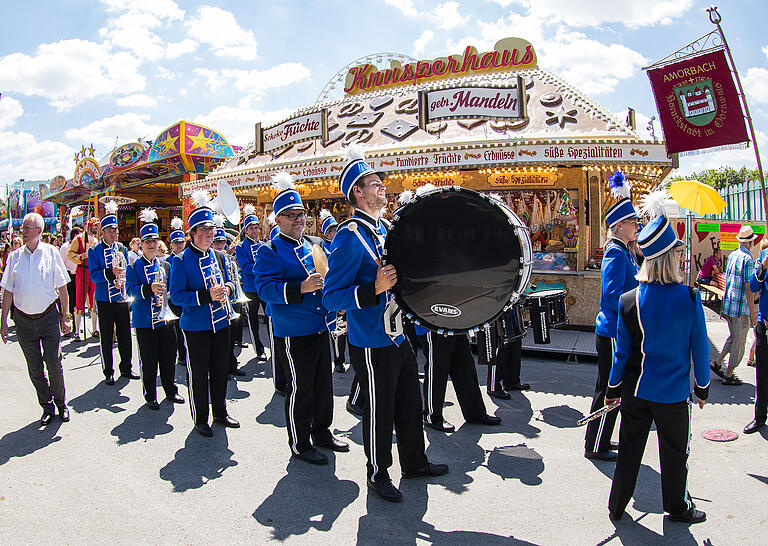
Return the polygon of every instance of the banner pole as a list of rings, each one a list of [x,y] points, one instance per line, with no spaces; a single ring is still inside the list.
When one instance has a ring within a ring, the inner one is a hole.
[[[753,125],[746,98],[734,60],[720,23],[722,18],[716,5],[706,9],[709,15],[710,20],[717,28],[728,56],[736,81],[743,105],[755,153],[761,188],[763,206],[766,216],[767,224],[768,222],[768,198],[766,191],[764,175],[758,145]]]

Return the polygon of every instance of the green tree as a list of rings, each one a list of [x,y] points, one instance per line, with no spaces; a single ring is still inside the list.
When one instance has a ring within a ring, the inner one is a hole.
[[[675,176],[669,179],[670,182],[678,180],[691,179],[707,184],[719,190],[728,186],[745,182],[747,180],[757,180],[759,176],[757,169],[747,169],[745,166],[737,170],[731,167],[722,167],[718,169],[709,169],[704,171],[692,173],[690,176]]]

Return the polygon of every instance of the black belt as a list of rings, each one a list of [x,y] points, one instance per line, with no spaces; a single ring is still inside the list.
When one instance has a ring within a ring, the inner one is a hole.
[[[16,312],[20,314],[25,318],[33,320],[41,318],[49,312],[56,307],[57,301],[52,302],[43,312],[36,314],[28,314],[22,311],[16,306],[14,305]]]

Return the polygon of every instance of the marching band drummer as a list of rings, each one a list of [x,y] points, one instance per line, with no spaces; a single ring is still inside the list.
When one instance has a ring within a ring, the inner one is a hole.
[[[345,373],[345,355],[347,338],[345,317],[343,312],[337,312],[335,319],[329,327],[335,329],[331,331],[331,335],[334,369],[335,373]],[[319,217],[321,224],[320,229],[323,236],[323,245],[326,255],[330,255],[332,248],[332,242],[338,228],[338,223],[331,213],[326,209],[321,209]],[[353,396],[351,392],[350,397],[350,403],[354,403],[352,400]],[[353,391],[356,382],[353,381]]]
[[[175,256],[172,261],[170,284],[171,299],[182,307],[180,326],[184,336],[187,353],[188,382],[190,408],[195,428],[202,436],[209,437],[214,434],[208,422],[209,408],[209,393],[214,422],[227,427],[238,428],[240,424],[228,415],[226,404],[227,374],[229,355],[229,307],[227,299],[234,289],[220,253],[211,248],[215,230],[212,211],[208,204],[207,193],[197,190],[192,197],[196,207],[189,216],[190,243],[181,256]]]
[[[364,446],[367,459],[367,485],[385,501],[400,502],[402,495],[392,482],[387,469],[392,465],[392,431],[394,426],[403,477],[436,476],[448,472],[448,465],[430,463],[426,457],[421,400],[416,362],[408,343],[404,343],[402,328],[385,329],[385,313],[392,312],[388,291],[397,283],[397,273],[393,265],[381,266],[387,227],[380,219],[382,208],[387,204],[386,187],[381,178],[366,162],[358,147],[354,146],[347,149],[347,163],[340,177],[340,189],[355,209],[354,215],[340,226],[336,235],[326,277],[323,301],[328,310],[346,311],[351,362],[356,374],[367,392],[364,398],[363,431]]]
[[[269,303],[275,335],[284,338],[287,383],[285,410],[289,445],[293,456],[313,464],[326,464],[329,458],[312,446],[324,447],[339,452],[349,452],[349,445],[333,437],[330,431],[333,413],[333,396],[330,365],[330,349],[325,319],[327,312],[322,303],[323,277],[316,271],[312,251],[312,244],[315,240],[303,235],[306,224],[306,212],[291,176],[281,172],[275,178],[277,193],[273,205],[280,232],[274,239],[259,248],[254,270],[259,298]]]
[[[227,257],[227,252],[228,240],[226,232],[223,228],[224,222],[224,216],[220,214],[214,214],[214,221],[216,228],[213,240],[212,247],[214,250],[219,252],[224,259],[219,265],[224,268],[229,272],[229,261],[234,258]],[[241,377],[246,375],[244,371],[238,369],[238,362],[235,353],[236,334],[235,330],[241,326],[241,315],[237,318],[231,318],[229,331],[230,333],[228,373],[232,376],[237,376]],[[234,297],[235,290],[230,296],[230,304],[235,308]],[[232,282],[235,282],[233,278]]]
[[[162,298],[167,297],[166,289],[169,277],[170,265],[156,257],[160,240],[156,223],[157,215],[153,209],[147,208],[140,213],[140,219],[143,224],[140,230],[141,247],[142,253],[126,270],[127,293],[133,300],[131,312],[132,324],[135,329],[140,359],[140,367],[144,397],[149,408],[153,410],[158,410],[156,379],[159,371],[162,386],[167,399],[176,404],[183,404],[184,400],[178,393],[178,388],[174,382],[175,374],[174,363],[176,355],[175,344],[175,334],[172,325],[164,320]]]
[[[99,329],[102,334],[100,340],[102,367],[107,385],[115,385],[112,348],[113,343],[112,332],[116,332],[118,350],[120,357],[119,369],[121,377],[138,380],[140,376],[132,372],[132,344],[130,314],[130,305],[126,298],[125,274],[128,261],[126,248],[117,241],[118,231],[117,204],[114,200],[105,203],[106,214],[101,220],[102,241],[88,250],[88,265],[90,277],[95,286],[95,297],[98,313]]]
[[[696,509],[687,490],[688,465],[691,431],[691,366],[694,374],[694,392],[700,407],[704,407],[709,388],[709,342],[699,290],[685,286],[680,266],[684,250],[671,225],[663,213],[663,203],[668,197],[667,191],[657,191],[645,198],[643,209],[656,217],[638,234],[638,242],[645,258],[637,277],[639,286],[620,297],[617,344],[604,404],[609,405],[620,400],[621,419],[618,454],[609,501],[609,514],[612,520],[620,519],[633,494],[650,428],[655,423],[658,437],[662,488],[663,508],[670,520],[698,524],[706,519],[705,513]]]
[[[243,240],[236,246],[235,255],[238,266],[242,272],[242,288],[245,295],[251,301],[247,301],[247,325],[259,360],[266,360],[266,354],[264,346],[260,339],[259,332],[258,312],[260,304],[256,288],[254,268],[256,255],[261,244],[259,240],[259,221],[253,205],[248,204],[243,207]]]
[[[186,244],[186,236],[183,230],[183,220],[175,216],[171,221],[170,225],[172,230],[169,237],[171,254],[167,261],[172,269],[174,256],[181,256]],[[178,319],[172,322],[176,337],[177,355],[176,364],[180,366],[186,367],[186,351],[183,334],[180,328]],[[181,316],[182,309],[171,301],[170,292],[167,290],[168,304],[171,310],[177,317]]]
[[[629,248],[630,243],[637,240],[638,214],[630,198],[630,190],[627,179],[620,170],[608,178],[611,190],[619,200],[606,211],[606,222],[609,228],[611,238],[606,246],[601,267],[601,287],[600,310],[596,318],[596,348],[598,355],[598,373],[595,390],[590,412],[594,412],[603,406],[616,344],[619,299],[622,294],[636,287],[638,282],[635,278],[638,268],[634,255]],[[585,440],[585,458],[615,462],[616,456],[611,450],[619,447],[611,441],[616,419],[616,412],[610,412],[588,423]]]

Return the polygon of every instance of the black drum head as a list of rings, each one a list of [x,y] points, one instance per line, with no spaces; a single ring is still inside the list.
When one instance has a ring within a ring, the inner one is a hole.
[[[417,198],[398,212],[386,240],[386,262],[396,266],[399,281],[393,290],[398,304],[424,326],[433,330],[446,330],[454,332],[465,332],[495,319],[509,302],[519,282],[522,252],[520,242],[507,214],[491,200],[472,190],[453,187],[430,193]]]

